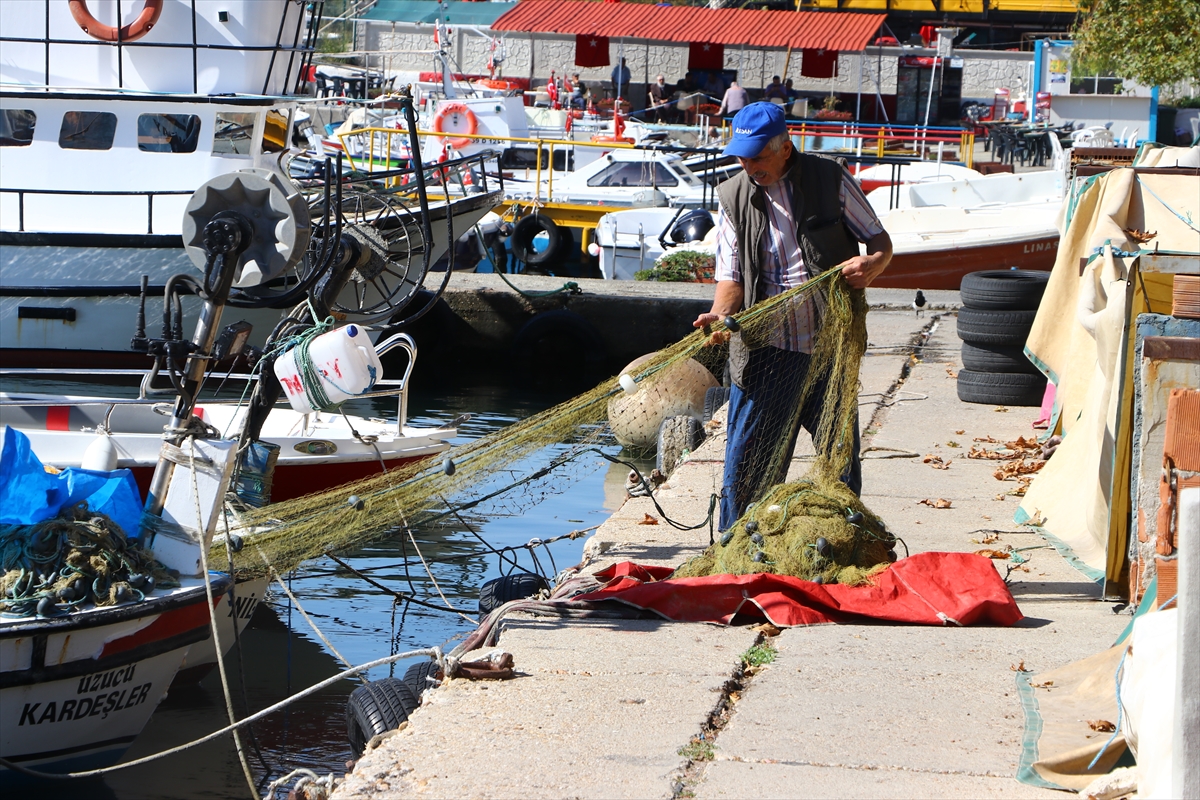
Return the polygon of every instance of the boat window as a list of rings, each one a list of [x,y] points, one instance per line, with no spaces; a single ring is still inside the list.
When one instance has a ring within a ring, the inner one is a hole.
[[[115,114],[108,112],[71,111],[64,114],[62,125],[60,129],[59,144],[63,149],[106,150],[112,148],[117,120]]]
[[[587,180],[588,187],[639,187],[662,186],[678,186],[680,180],[664,165],[657,162],[618,161],[610,165]]]
[[[138,146],[141,151],[168,153],[192,153],[196,151],[201,125],[200,117],[194,115],[176,114],[143,114],[138,117]]]
[[[266,153],[280,152],[287,149],[288,116],[278,110],[272,110],[267,113],[263,132],[262,151]]]
[[[3,109],[0,113],[0,147],[25,146],[31,144],[36,121],[36,115],[34,111],[25,109]]]
[[[218,155],[225,154],[250,155],[252,150],[252,138],[256,114],[247,112],[217,113],[214,133],[213,154]]]

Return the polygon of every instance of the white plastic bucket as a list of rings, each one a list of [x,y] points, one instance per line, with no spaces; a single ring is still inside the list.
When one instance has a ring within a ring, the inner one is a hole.
[[[320,383],[330,402],[336,404],[352,398],[370,390],[382,374],[382,365],[365,330],[352,324],[328,332],[313,339],[309,347],[308,355],[320,377]],[[293,409],[300,413],[311,413],[320,409],[305,390],[296,361],[297,348],[293,348],[275,361],[274,370]]]

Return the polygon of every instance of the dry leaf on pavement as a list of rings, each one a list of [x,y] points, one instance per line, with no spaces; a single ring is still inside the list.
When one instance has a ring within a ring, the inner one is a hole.
[[[1114,732],[1116,728],[1115,724],[1110,721],[1101,719],[1095,720],[1088,720],[1088,724],[1091,729],[1098,732]]]
[[[938,509],[944,509],[952,507],[952,501],[943,498],[933,499],[926,498],[916,502],[919,504],[923,504]]]
[[[659,524],[658,519],[647,513],[644,513],[644,518],[636,524],[643,525],[655,525]]]

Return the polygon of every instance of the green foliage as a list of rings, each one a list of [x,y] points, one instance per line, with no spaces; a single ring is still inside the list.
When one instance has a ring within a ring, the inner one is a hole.
[[[715,254],[684,250],[672,252],[660,258],[652,268],[635,272],[635,280],[669,282],[693,282],[711,278],[715,267]]]
[[[741,655],[741,660],[746,667],[756,667],[771,663],[775,660],[776,654],[776,650],[768,643],[764,643],[753,646]]]
[[[693,762],[701,762],[713,760],[715,753],[713,745],[705,739],[698,738],[694,738],[686,745],[678,750],[677,754],[684,757]]]
[[[1079,0],[1080,15],[1072,35],[1076,43],[1072,53],[1072,68],[1075,75],[1112,75],[1133,80],[1146,86],[1167,85],[1181,81],[1200,79],[1200,3],[1195,0]]]

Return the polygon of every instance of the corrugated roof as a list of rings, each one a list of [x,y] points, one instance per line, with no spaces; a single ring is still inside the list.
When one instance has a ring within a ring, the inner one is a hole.
[[[363,15],[363,19],[374,21],[420,23],[431,24],[441,15],[440,4],[431,0],[379,0],[376,4]],[[445,20],[452,24],[491,26],[496,19],[506,12],[514,8],[514,3],[494,2],[465,2],[458,0],[450,0],[445,4]]]
[[[702,42],[759,47],[861,51],[875,36],[886,15],[882,14],[831,12],[802,12],[650,5],[629,3],[587,2],[583,0],[522,0],[491,24],[492,30],[588,35],[671,42]]]

